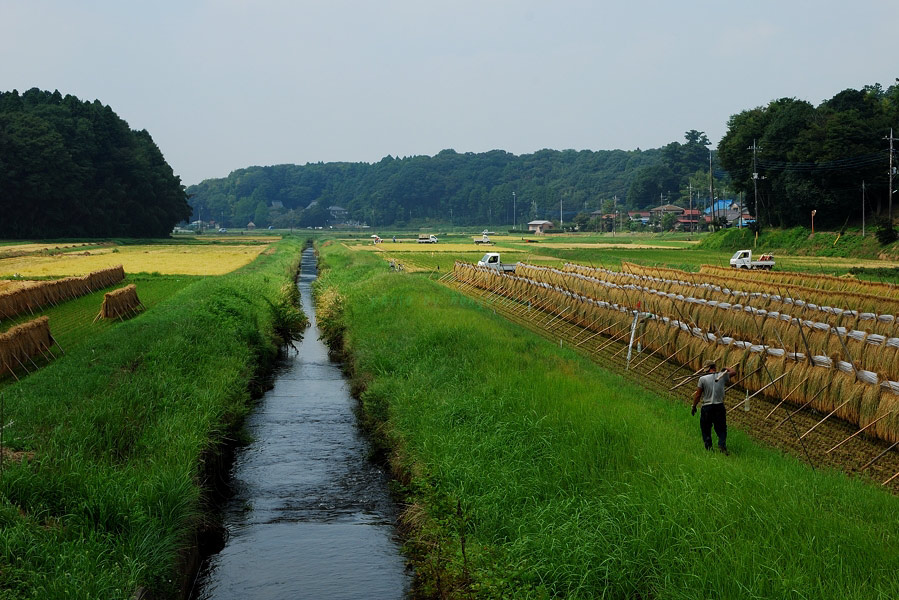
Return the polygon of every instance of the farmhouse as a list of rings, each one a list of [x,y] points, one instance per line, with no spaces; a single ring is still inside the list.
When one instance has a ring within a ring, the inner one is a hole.
[[[553,222],[546,220],[535,220],[528,223],[529,231],[538,234],[544,234],[548,230],[553,228]]]
[[[695,229],[699,222],[699,220],[702,212],[697,209],[689,209],[684,211],[677,219],[675,223],[675,228],[685,230],[690,230]]]
[[[628,211],[628,216],[630,221],[639,222],[646,226],[649,222],[651,217],[651,213],[647,211]]]

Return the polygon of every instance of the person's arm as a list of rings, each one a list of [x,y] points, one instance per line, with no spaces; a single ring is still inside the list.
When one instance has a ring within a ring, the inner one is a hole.
[[[696,411],[696,408],[702,393],[702,387],[698,386],[694,392],[692,405],[691,410],[691,415],[695,415]]]

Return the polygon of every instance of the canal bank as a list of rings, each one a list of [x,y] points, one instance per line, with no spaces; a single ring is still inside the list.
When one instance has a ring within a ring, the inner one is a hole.
[[[252,442],[238,452],[232,471],[232,495],[223,508],[223,524],[228,533],[225,548],[205,561],[192,597],[200,600],[223,600],[233,598],[404,598],[408,593],[410,582],[395,534],[396,509],[387,490],[388,476],[369,460],[370,446],[357,425],[352,395],[338,364],[330,362],[326,345],[320,340],[310,286],[317,276],[316,257],[311,247],[304,251],[298,284],[304,311],[311,322],[296,350],[290,349],[274,375],[273,386],[260,400],[255,412],[247,419],[245,429]]]

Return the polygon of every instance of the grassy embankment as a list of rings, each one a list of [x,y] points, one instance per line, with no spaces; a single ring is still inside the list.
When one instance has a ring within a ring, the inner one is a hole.
[[[334,339],[342,336],[367,417],[392,452],[392,466],[401,476],[410,505],[405,513],[423,591],[466,597],[513,598],[899,598],[899,525],[894,518],[897,500],[883,491],[833,472],[814,472],[791,457],[760,447],[740,431],[730,432],[731,457],[705,453],[687,406],[663,400],[581,357],[515,326],[455,292],[415,274],[391,273],[376,256],[330,244],[323,246],[319,323]]]
[[[203,483],[218,446],[229,437],[250,406],[250,387],[262,366],[276,354],[275,332],[282,333],[300,317],[290,283],[300,257],[301,242],[293,237],[233,274],[198,280],[134,319],[116,325],[69,349],[65,356],[5,390],[6,448],[32,456],[21,462],[6,461],[0,482],[0,598],[130,598],[143,586],[171,598],[182,584],[180,571],[202,518]]]

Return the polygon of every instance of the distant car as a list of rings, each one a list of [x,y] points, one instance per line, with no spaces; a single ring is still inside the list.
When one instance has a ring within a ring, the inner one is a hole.
[[[225,228],[221,228],[217,231],[220,233],[227,233],[227,229]]]

